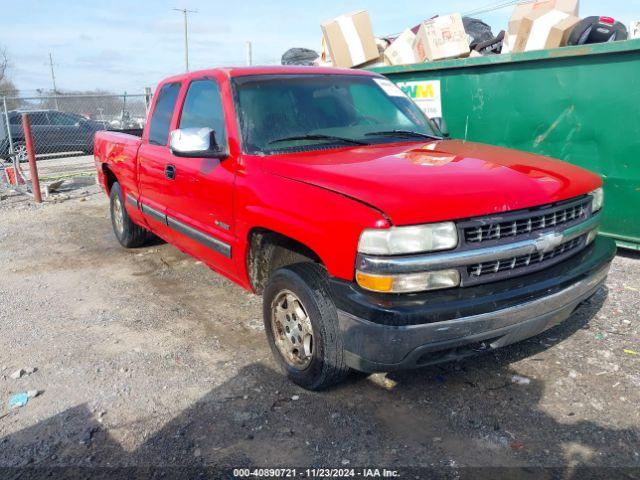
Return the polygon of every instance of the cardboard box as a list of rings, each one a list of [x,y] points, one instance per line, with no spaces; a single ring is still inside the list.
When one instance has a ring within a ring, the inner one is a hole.
[[[505,31],[505,35],[503,40],[503,44],[501,52],[503,54],[512,53],[514,45],[516,38],[516,34],[511,34]]]
[[[535,13],[553,10],[557,10],[573,16],[578,16],[579,12],[579,0],[544,0],[533,3],[524,3],[516,5],[509,21],[507,32],[515,36],[520,28],[520,23],[523,18]]]
[[[417,62],[413,47],[416,36],[411,29],[408,29],[403,32],[390,46],[385,49],[384,56],[389,65],[401,65],[412,64]]]
[[[381,56],[376,59],[365,63],[358,66],[358,68],[362,68],[363,69],[376,67],[389,66],[390,64],[385,60],[383,56]]]
[[[579,17],[570,15],[570,16],[556,24],[551,29],[544,48],[556,48],[564,46],[567,46],[569,38],[574,28],[581,20]]]
[[[580,20],[579,18],[557,10],[541,11],[531,13],[522,19],[520,25],[512,50],[514,53],[528,51],[552,48],[556,48],[566,44],[572,29]]]
[[[349,68],[363,64],[379,58],[379,54],[368,11],[360,11],[338,17],[330,22],[323,23],[321,26],[333,66]]]
[[[413,44],[414,53],[418,62],[430,61],[468,56],[470,52],[467,34],[464,27],[460,13],[435,18],[422,23],[419,29]]]

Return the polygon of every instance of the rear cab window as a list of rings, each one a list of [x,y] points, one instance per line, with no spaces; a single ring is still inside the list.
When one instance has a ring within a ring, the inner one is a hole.
[[[150,120],[149,131],[149,143],[155,145],[162,146],[166,146],[172,117],[180,89],[180,82],[166,84],[160,89],[156,103]]]

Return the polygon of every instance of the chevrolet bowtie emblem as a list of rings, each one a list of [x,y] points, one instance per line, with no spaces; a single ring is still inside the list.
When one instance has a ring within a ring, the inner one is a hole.
[[[551,251],[557,247],[562,244],[563,238],[563,234],[558,232],[553,232],[542,235],[536,239],[535,243],[537,251],[541,253],[545,253]]]

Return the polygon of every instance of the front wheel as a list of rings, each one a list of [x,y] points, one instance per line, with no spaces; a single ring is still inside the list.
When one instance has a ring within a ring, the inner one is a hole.
[[[130,218],[126,210],[121,189],[117,182],[112,185],[110,193],[110,209],[112,225],[114,233],[120,244],[127,248],[133,248],[142,246],[146,243],[150,235],[148,231],[133,222]]]
[[[337,310],[328,293],[327,273],[320,265],[313,263],[300,263],[278,269],[269,280],[263,293],[263,311],[266,334],[272,351],[281,368],[290,380],[308,390],[319,390],[337,384],[348,375],[349,369],[345,364],[343,347],[338,325]]]

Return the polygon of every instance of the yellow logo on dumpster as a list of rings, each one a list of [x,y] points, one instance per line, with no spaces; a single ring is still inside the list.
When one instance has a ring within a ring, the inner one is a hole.
[[[417,85],[408,86],[402,89],[404,92],[406,94],[413,98],[435,98],[435,92],[432,84],[419,84]]]
[[[441,94],[440,80],[433,80],[431,81],[420,81],[400,82],[396,84],[406,95],[413,99],[418,106],[431,118],[442,117]]]

